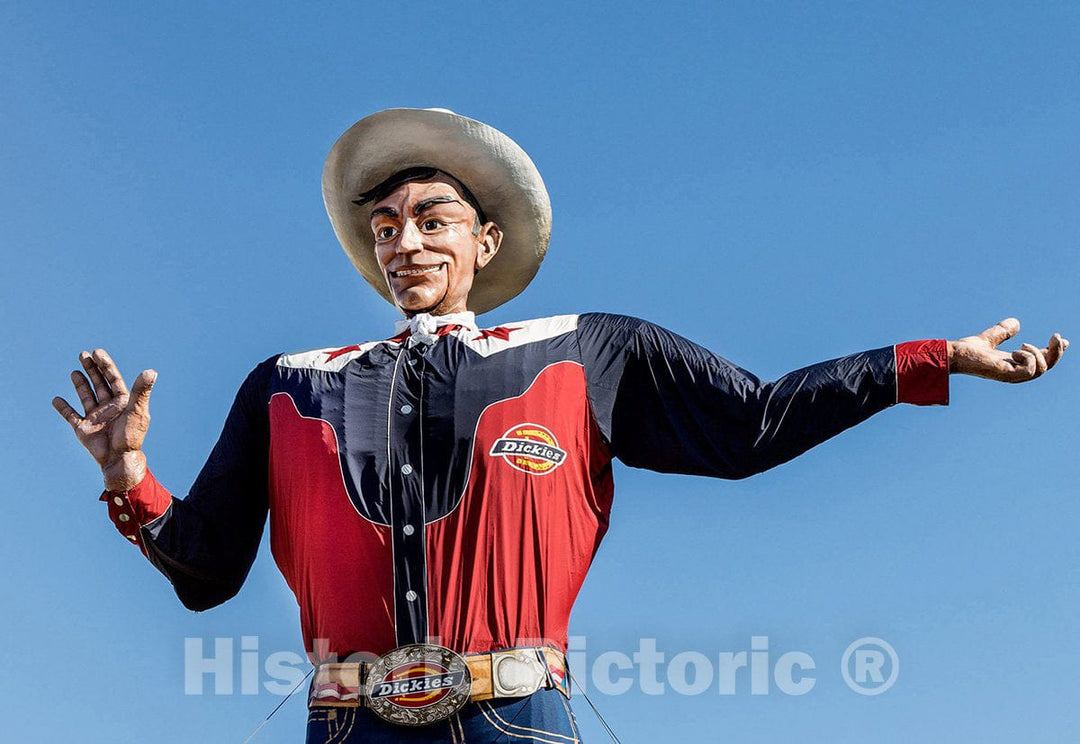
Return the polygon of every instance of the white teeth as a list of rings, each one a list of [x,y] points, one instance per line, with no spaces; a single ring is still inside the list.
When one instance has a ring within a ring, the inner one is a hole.
[[[410,269],[406,269],[393,272],[393,276],[398,278],[408,276],[430,273],[441,269],[442,265],[438,265],[424,268]]]

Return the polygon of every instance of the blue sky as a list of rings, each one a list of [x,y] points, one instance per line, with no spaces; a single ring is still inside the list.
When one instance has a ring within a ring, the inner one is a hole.
[[[307,3],[250,9],[234,4],[41,3],[0,7],[0,212],[4,275],[0,405],[8,415],[0,455],[8,492],[2,501],[6,669],[0,677],[6,735],[20,741],[241,741],[280,699],[276,694],[184,695],[184,638],[234,638],[238,676],[240,637],[257,635],[259,655],[302,650],[296,606],[264,547],[240,596],[205,614],[184,611],[164,579],[115,533],[98,501],[100,474],[51,407],[81,349],[104,345],[130,377],[147,366],[159,370],[147,451],[157,477],[184,494],[215,439],[237,386],[254,364],[277,351],[338,345],[387,336],[396,311],[368,289],[338,246],[320,203],[322,161],[338,134],[367,113],[391,106],[443,106],[498,126],[530,152],[550,188],[555,218],[550,254],[530,289],[482,319],[487,324],[589,309],[628,313],[659,322],[769,379],[811,362],[911,338],[967,336],[1011,314],[1023,320],[1022,338],[1041,344],[1056,330],[1080,342],[1080,146],[1080,11],[1073,3],[669,3]],[[571,619],[587,648],[583,677],[603,652],[630,655],[651,638],[669,663],[678,653],[748,653],[753,635],[769,638],[769,668],[787,651],[808,654],[816,664],[812,691],[751,695],[746,669],[729,696],[714,683],[699,695],[645,694],[640,673],[626,694],[591,696],[624,741],[1061,741],[1077,730],[1075,623],[1080,603],[1076,462],[1080,365],[1067,355],[1061,367],[1035,384],[1017,387],[954,377],[949,409],[893,408],[776,471],[736,483],[618,470],[613,523]],[[889,641],[903,668],[892,688],[877,696],[856,695],[842,680],[839,662],[848,643],[869,635]],[[302,740],[304,704],[294,697],[259,735],[257,743]],[[581,700],[575,706],[588,742],[606,740]]]

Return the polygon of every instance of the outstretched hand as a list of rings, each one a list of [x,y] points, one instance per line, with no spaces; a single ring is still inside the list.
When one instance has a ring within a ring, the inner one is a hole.
[[[1008,352],[997,349],[999,345],[1016,334],[1020,328],[1020,322],[1014,318],[1008,318],[977,335],[966,337],[948,343],[950,372],[973,375],[989,379],[1013,383],[1029,381],[1040,376],[1055,365],[1069,345],[1068,341],[1055,333],[1049,341],[1047,347],[1041,349],[1025,342],[1018,350]]]
[[[80,442],[90,453],[101,467],[107,490],[124,491],[136,486],[146,473],[146,460],[141,448],[150,421],[149,406],[150,393],[157,375],[154,370],[145,370],[138,375],[130,393],[114,362],[102,348],[91,353],[84,351],[78,357],[85,373],[76,370],[70,374],[85,413],[81,415],[62,397],[53,398],[53,406],[71,426]]]

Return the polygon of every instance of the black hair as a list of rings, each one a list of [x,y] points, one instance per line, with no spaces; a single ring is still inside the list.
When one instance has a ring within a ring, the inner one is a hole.
[[[380,201],[388,195],[399,186],[407,182],[427,180],[436,176],[440,172],[437,168],[420,166],[409,168],[399,171],[369,190],[359,195],[352,203],[361,206],[368,203]],[[465,184],[451,174],[441,170],[441,172],[452,177],[460,185],[463,199],[476,211],[480,225],[488,221],[481,207],[475,197]]]

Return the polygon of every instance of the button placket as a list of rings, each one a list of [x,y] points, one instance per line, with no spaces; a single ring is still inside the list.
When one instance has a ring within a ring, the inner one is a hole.
[[[426,548],[425,542],[422,463],[420,457],[421,418],[418,412],[422,387],[424,345],[418,345],[403,351],[407,356],[405,365],[398,366],[390,403],[391,416],[388,422],[389,454],[389,471],[392,482],[392,520],[394,560],[394,588],[397,642],[403,644],[423,642],[427,636]]]

